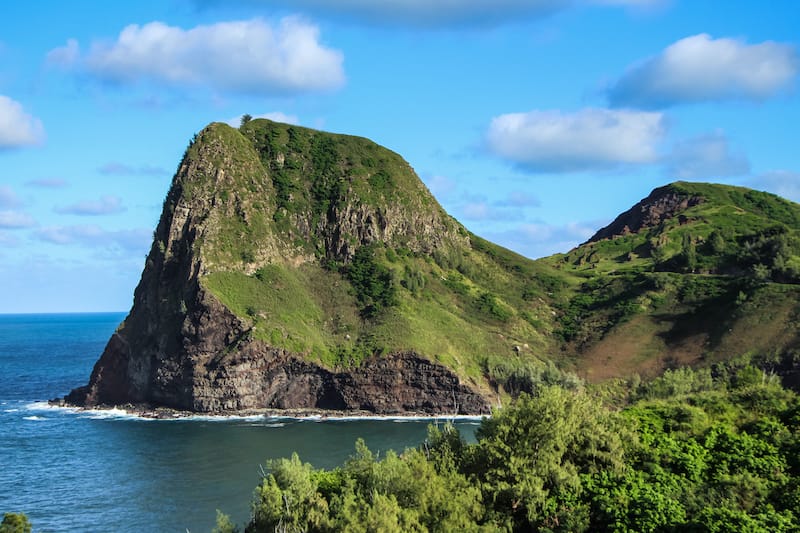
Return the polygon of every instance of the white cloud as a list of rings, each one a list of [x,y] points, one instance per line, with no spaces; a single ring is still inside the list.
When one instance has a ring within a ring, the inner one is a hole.
[[[0,213],[0,228],[7,229],[16,229],[27,228],[35,226],[36,222],[31,215],[20,211],[12,210],[2,210]]]
[[[6,96],[0,95],[0,150],[4,148],[13,148],[31,145],[40,144],[44,139],[44,129],[40,120],[25,112],[21,104]]]
[[[602,5],[632,7],[648,7],[661,4],[664,0],[435,0],[256,0],[238,0],[249,7],[260,6],[273,8],[277,5],[294,10],[310,10],[316,13],[346,17],[361,22],[391,26],[406,26],[428,28],[489,27],[502,24],[542,18],[575,5]],[[194,0],[201,5],[223,4],[223,0]]]
[[[277,3],[293,10],[303,9],[332,15],[349,17],[363,22],[383,24],[391,26],[405,25],[418,27],[491,26],[505,22],[511,22],[524,18],[536,18],[545,16],[560,10],[570,5],[573,0],[380,0],[338,0],[334,2],[327,0],[260,0],[260,4],[273,6]],[[215,4],[220,0],[195,0],[201,4]]]
[[[536,111],[500,115],[492,120],[486,136],[488,148],[496,155],[534,172],[569,172],[613,168],[622,164],[640,164],[654,162],[657,158],[656,146],[663,136],[665,128],[662,113],[586,108],[573,113],[564,113],[560,111]]]
[[[54,208],[54,211],[61,214],[70,214],[84,216],[94,216],[114,214],[124,212],[126,209],[122,204],[121,198],[114,196],[107,195],[102,197],[96,201],[84,201],[69,205]]]
[[[0,231],[0,243],[4,248],[11,247],[17,247],[20,243],[19,239],[15,236],[8,232]]]
[[[590,227],[585,224],[574,222],[563,225],[553,225],[542,223],[537,223],[525,224],[519,227],[519,231],[524,237],[533,242],[543,243],[564,242],[582,242],[588,239],[596,232],[596,228]]]
[[[0,208],[10,208],[17,207],[22,204],[18,197],[11,187],[4,185],[0,185]]]
[[[496,205],[506,207],[537,207],[541,206],[541,202],[535,195],[522,191],[512,191],[508,194],[507,198],[497,203]]]
[[[225,22],[185,29],[158,22],[151,22],[141,26],[135,24],[125,27],[114,42],[93,42],[87,54],[70,61],[60,61],[61,66],[77,66],[100,80],[123,84],[145,81],[174,86],[202,86],[218,90],[263,95],[269,95],[333,89],[344,85],[343,56],[340,51],[324,47],[320,42],[319,28],[298,18],[287,17],[274,26],[261,19]],[[69,58],[78,45],[74,43],[50,52],[51,61]]]
[[[735,99],[763,100],[777,94],[791,85],[800,71],[800,63],[797,52],[792,46],[771,41],[750,45],[740,40],[725,38],[714,39],[707,34],[699,34],[677,41],[668,47],[660,54],[630,68],[607,92],[611,106],[646,108],[660,108],[682,103]]]
[[[100,166],[97,170],[101,173],[108,175],[145,175],[158,176],[165,175],[169,173],[166,169],[151,165],[143,165],[135,166],[113,161]]]
[[[748,179],[744,184],[749,187],[762,190],[768,191],[795,202],[800,202],[800,172],[796,172],[785,170],[773,170]]]
[[[78,61],[80,55],[79,42],[75,39],[68,39],[65,46],[56,48],[47,53],[46,58],[47,63],[53,65],[64,67],[70,67]]]
[[[66,187],[68,184],[66,180],[59,178],[42,178],[40,179],[36,179],[26,182],[27,186],[43,188],[49,188],[53,189]]]
[[[484,220],[496,218],[495,213],[492,212],[490,206],[485,202],[470,202],[460,207],[461,217],[466,220]]]
[[[435,175],[425,180],[426,185],[434,196],[438,199],[442,199],[446,198],[455,190],[456,186],[455,181],[447,177],[439,175]]]
[[[666,159],[666,171],[671,178],[686,179],[685,180],[719,178],[744,175],[748,173],[750,169],[749,161],[743,153],[733,151],[725,135],[720,132],[713,133],[677,142],[673,148],[672,152]]]
[[[590,223],[575,222],[562,225],[554,225],[541,222],[536,222],[519,225],[509,230],[487,234],[486,237],[493,241],[528,257],[537,258],[565,252],[584,242],[594,234],[598,226]]]
[[[275,111],[252,116],[253,119],[267,119],[276,122],[295,125],[300,125],[300,119],[295,115],[286,114],[279,111]],[[231,118],[225,121],[228,125],[237,128],[240,126],[243,115],[239,115],[239,116]]]
[[[50,226],[39,229],[34,233],[35,237],[42,241],[60,245],[80,245],[91,248],[115,248],[130,251],[146,251],[151,242],[152,236],[152,230],[141,229],[109,231],[95,225],[82,225],[78,226]]]

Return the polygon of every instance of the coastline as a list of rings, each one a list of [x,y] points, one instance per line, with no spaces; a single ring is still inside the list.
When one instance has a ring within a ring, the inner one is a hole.
[[[317,409],[278,409],[270,408],[235,411],[201,412],[180,410],[172,408],[148,405],[127,404],[86,407],[68,403],[62,397],[46,401],[48,408],[65,409],[77,413],[120,412],[125,415],[147,420],[164,420],[217,419],[221,420],[240,419],[270,419],[277,420],[284,419],[314,421],[387,420],[407,421],[424,420],[464,420],[479,421],[492,415],[486,414],[436,414],[421,412],[376,413],[364,410],[348,411]]]

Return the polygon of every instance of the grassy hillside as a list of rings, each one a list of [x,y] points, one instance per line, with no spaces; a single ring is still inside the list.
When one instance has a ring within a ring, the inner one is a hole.
[[[202,132],[190,148],[190,160],[214,160],[206,178],[185,184],[183,193],[205,198],[202,208],[207,209],[210,223],[197,247],[206,267],[200,283],[250,326],[245,334],[300,354],[331,368],[354,367],[370,355],[411,350],[448,366],[480,390],[526,388],[525,381],[545,375],[552,382],[564,377],[549,360],[557,348],[553,307],[554,295],[568,284],[564,276],[547,264],[537,263],[477,237],[445,213],[405,161],[396,154],[362,138],[327,133],[263,120],[252,120],[238,130],[216,123]]]
[[[529,390],[536,384],[570,381],[559,369],[569,369],[592,381],[638,373],[649,375],[682,364],[702,364],[745,353],[786,353],[799,347],[800,283],[800,206],[769,194],[736,187],[678,182],[658,189],[587,243],[569,252],[534,262],[472,234],[446,214],[402,157],[363,138],[328,133],[264,120],[253,120],[236,129],[220,123],[207,127],[189,148],[186,160],[200,169],[182,189],[191,211],[205,210],[208,223],[194,245],[205,263],[200,283],[250,326],[245,334],[300,354],[331,368],[352,368],[371,355],[410,349],[448,366],[479,389],[489,394]]]
[[[556,332],[563,342],[563,351],[582,374],[594,380],[637,372],[648,374],[683,364],[698,364],[747,353],[776,353],[790,351],[800,346],[797,322],[800,307],[800,206],[774,195],[732,186],[678,182],[654,191],[656,196],[673,198],[673,204],[689,205],[663,218],[657,224],[638,228],[636,232],[620,231],[609,238],[594,239],[569,252],[542,261],[564,273],[572,293],[561,301]],[[631,210],[636,215],[653,203],[653,195]]]

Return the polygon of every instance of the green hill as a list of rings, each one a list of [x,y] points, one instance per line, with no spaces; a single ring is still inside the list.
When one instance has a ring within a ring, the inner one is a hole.
[[[800,337],[797,322],[800,300],[800,205],[768,193],[724,185],[678,182],[658,189],[575,250],[541,260],[570,277],[571,292],[561,304],[557,333],[563,341],[563,352],[574,361],[576,370],[595,380],[635,372],[651,373],[683,364],[697,364],[750,353],[765,356],[782,356],[797,349]]]
[[[540,265],[471,235],[463,226],[446,214],[402,157],[361,138],[326,133],[255,119],[238,131],[217,124],[206,130],[201,138],[204,144],[213,136],[238,147],[240,160],[259,160],[269,180],[244,179],[232,185],[246,193],[237,198],[227,182],[214,181],[201,193],[216,199],[225,212],[214,224],[220,229],[202,246],[209,270],[200,282],[233,311],[253,325],[252,334],[258,339],[303,355],[327,367],[353,367],[371,355],[412,349],[454,369],[474,385],[483,388],[486,370],[524,350],[526,363],[549,351],[549,306],[542,300],[555,280],[548,265]]]
[[[251,120],[238,129],[215,122],[193,139],[175,176],[129,316],[110,340],[87,386],[75,390],[67,400],[83,405],[134,403],[206,411],[288,408],[362,409],[377,412],[477,412],[505,396],[546,383],[576,384],[566,369],[592,380],[640,373],[649,374],[683,363],[695,364],[750,352],[786,354],[796,347],[800,264],[800,207],[770,194],[719,185],[678,183],[662,187],[583,245],[567,253],[534,262],[472,234],[443,210],[402,157],[363,138],[328,133],[264,120]]]

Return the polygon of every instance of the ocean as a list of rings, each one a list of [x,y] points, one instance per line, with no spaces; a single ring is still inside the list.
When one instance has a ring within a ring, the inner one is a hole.
[[[176,420],[142,419],[119,410],[89,411],[50,407],[46,400],[64,395],[72,388],[86,383],[93,365],[124,313],[86,314],[0,315],[0,512],[25,512],[38,532],[208,532],[213,528],[217,509],[227,513],[240,525],[248,520],[251,495],[260,478],[260,466],[269,458],[288,457],[296,450],[302,460],[318,467],[332,468],[343,463],[353,452],[355,440],[362,436],[372,451],[401,450],[422,443],[430,423],[444,424],[445,419],[303,419],[252,417],[194,417]],[[465,437],[472,440],[479,421],[459,418],[455,423]]]

